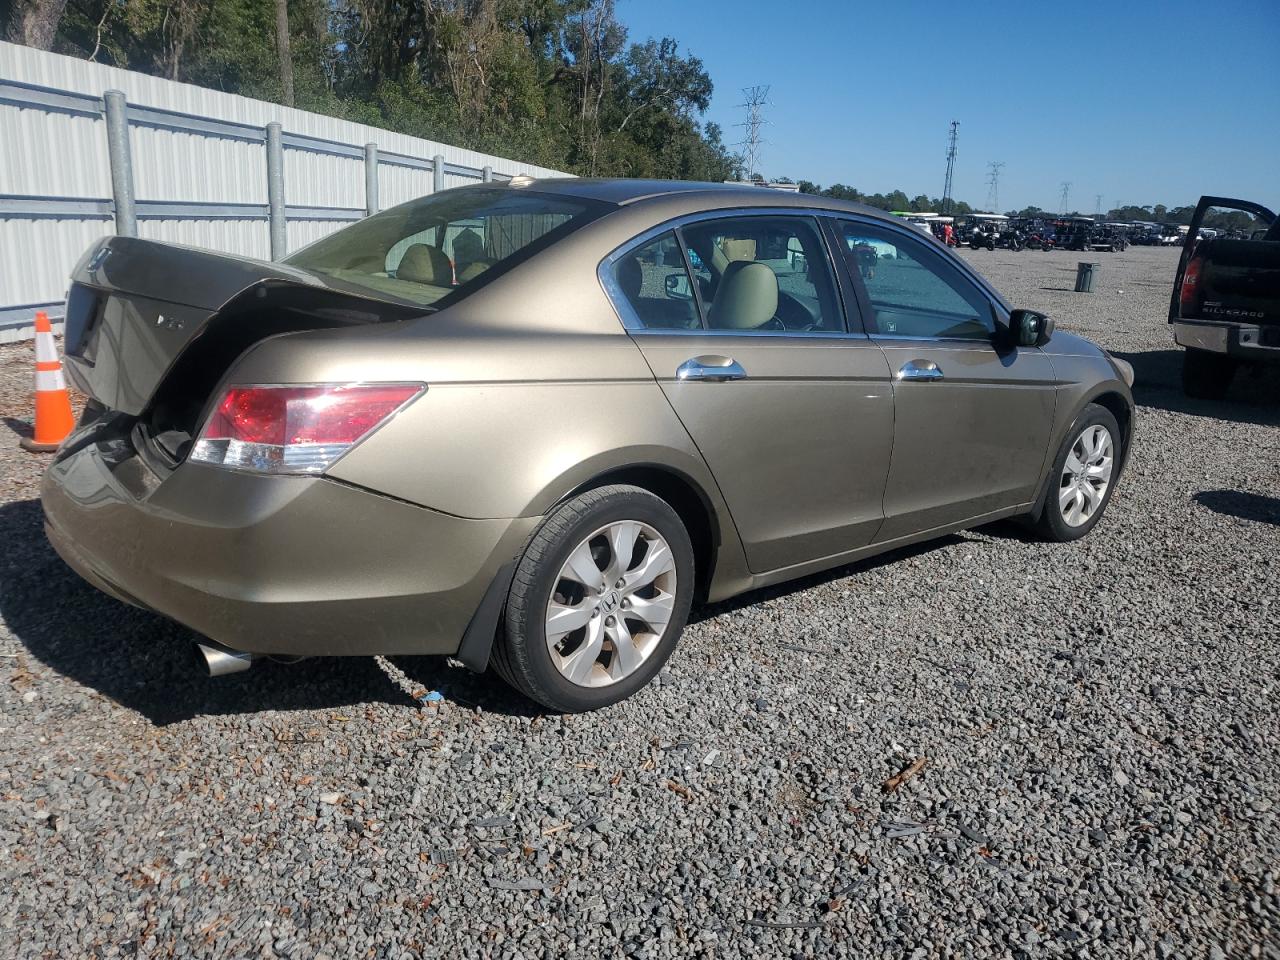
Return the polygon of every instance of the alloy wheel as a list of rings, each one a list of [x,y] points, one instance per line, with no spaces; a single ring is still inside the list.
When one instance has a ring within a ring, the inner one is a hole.
[[[1102,424],[1092,424],[1083,430],[1073,444],[1065,461],[1060,481],[1058,502],[1063,520],[1072,527],[1078,527],[1088,522],[1102,507],[1109,487],[1114,467],[1114,442],[1110,431]]]
[[[545,614],[545,638],[552,662],[564,678],[579,686],[598,687],[614,684],[635,672],[658,647],[676,606],[676,566],[671,547],[656,529],[640,521],[620,520],[597,529],[573,548],[558,575]]]

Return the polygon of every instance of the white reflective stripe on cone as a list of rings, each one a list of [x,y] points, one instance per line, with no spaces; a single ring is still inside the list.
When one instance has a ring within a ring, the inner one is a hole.
[[[56,346],[53,335],[49,333],[36,334],[36,340],[35,345],[37,362],[53,362],[59,360]]]
[[[54,370],[52,371],[36,371],[36,376],[35,387],[37,391],[53,391],[66,389],[66,384],[62,370]]]

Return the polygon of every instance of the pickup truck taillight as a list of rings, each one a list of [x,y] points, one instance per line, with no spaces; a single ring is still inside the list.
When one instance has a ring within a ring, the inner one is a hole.
[[[1200,293],[1199,289],[1200,275],[1203,264],[1203,257],[1193,256],[1187,264],[1180,289],[1180,316],[1185,317],[1194,317],[1199,313]]]
[[[204,425],[190,453],[190,460],[230,468],[270,474],[320,475],[342,455],[424,391],[424,384],[365,384],[358,383],[296,386],[229,386]]]

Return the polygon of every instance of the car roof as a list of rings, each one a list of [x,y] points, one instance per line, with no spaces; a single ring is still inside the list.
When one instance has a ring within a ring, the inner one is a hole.
[[[690,209],[695,211],[703,200],[713,199],[718,207],[728,200],[741,206],[772,207],[802,207],[861,213],[884,219],[892,219],[887,211],[857,203],[814,195],[777,190],[745,184],[651,179],[563,178],[543,178],[517,177],[505,184],[508,188],[594,200],[621,206],[629,206],[651,200],[674,198],[688,198]]]

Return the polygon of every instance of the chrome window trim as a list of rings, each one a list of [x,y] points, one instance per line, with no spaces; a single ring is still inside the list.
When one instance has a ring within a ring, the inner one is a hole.
[[[597,277],[626,332],[632,335],[778,337],[808,339],[843,339],[870,340],[866,333],[849,331],[848,311],[838,280],[838,264],[834,262],[834,253],[818,223],[818,239],[825,251],[833,292],[838,303],[844,329],[833,331],[719,330],[704,328],[647,328],[635,313],[625,295],[615,282],[613,267],[621,258],[668,232],[674,233],[686,225],[712,220],[762,216],[819,219],[836,215],[834,211],[805,207],[730,207],[681,215],[649,228],[620,245],[603,258],[597,268]],[[692,288],[696,282],[686,261],[685,268]],[[676,234],[677,241],[683,250],[683,238]]]
[[[888,340],[912,342],[923,342],[950,343],[966,345],[976,345],[991,347],[993,342],[992,337],[978,338],[946,337],[934,337],[876,333],[870,336],[874,340]]]
[[[666,335],[683,336],[692,335],[718,337],[782,338],[827,339],[845,339],[865,341],[871,339],[859,332],[837,331],[833,332],[815,331],[740,330],[727,329],[641,328],[626,330],[632,336],[662,336]]]

